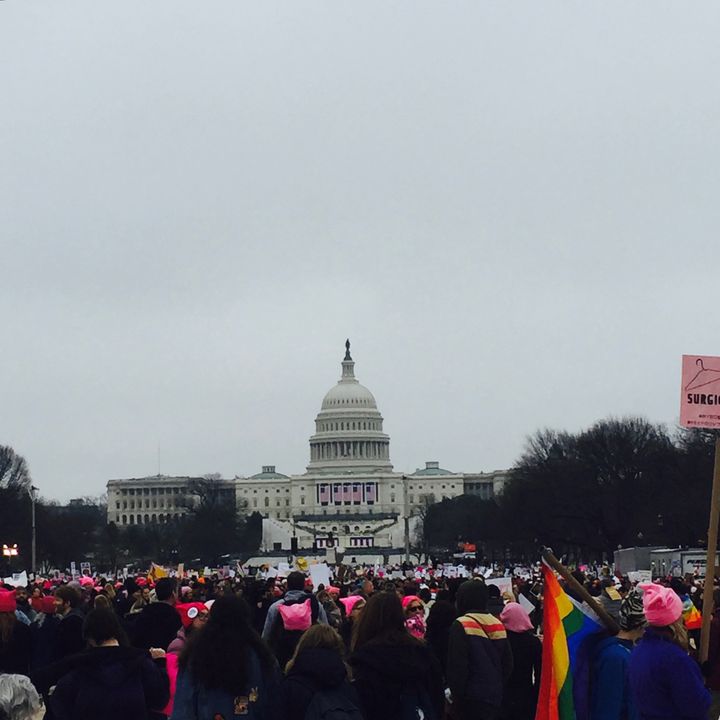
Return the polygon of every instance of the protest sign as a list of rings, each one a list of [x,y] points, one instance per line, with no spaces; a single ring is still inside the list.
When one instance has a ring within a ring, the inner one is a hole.
[[[314,589],[318,588],[320,584],[323,584],[326,588],[330,586],[330,570],[327,564],[323,563],[318,563],[320,564],[311,565],[309,570]]]

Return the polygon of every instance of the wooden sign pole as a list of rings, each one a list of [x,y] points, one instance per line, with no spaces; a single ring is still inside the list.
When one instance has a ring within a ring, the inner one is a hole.
[[[718,539],[718,524],[720,513],[720,437],[715,444],[714,468],[707,543],[707,551],[702,614],[702,626],[700,644],[700,661],[704,662],[708,656],[710,628],[714,604],[713,599],[716,556],[716,551]]]
[[[572,575],[565,566],[559,562],[550,549],[546,548],[542,552],[542,556],[549,566],[561,575],[566,582],[573,590],[577,594],[585,601],[605,625],[607,629],[612,635],[616,635],[620,629],[617,623],[607,612]]]

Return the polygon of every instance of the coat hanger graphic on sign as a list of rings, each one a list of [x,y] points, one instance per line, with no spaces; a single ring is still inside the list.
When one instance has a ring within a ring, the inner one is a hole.
[[[696,390],[716,382],[720,382],[720,370],[714,369],[705,369],[702,358],[697,358],[696,364],[700,369],[689,383],[685,387],[686,391]]]

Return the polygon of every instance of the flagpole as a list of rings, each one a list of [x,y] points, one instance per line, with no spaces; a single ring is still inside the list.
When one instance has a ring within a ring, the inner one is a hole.
[[[588,592],[572,575],[564,565],[562,565],[549,548],[543,548],[541,555],[543,560],[561,576],[573,590],[576,593],[582,598],[602,621],[607,629],[611,634],[616,635],[620,629],[617,623],[607,612]]]

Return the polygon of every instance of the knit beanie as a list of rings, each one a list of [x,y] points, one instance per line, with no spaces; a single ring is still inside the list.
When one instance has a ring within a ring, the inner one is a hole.
[[[648,623],[653,626],[662,627],[670,625],[680,618],[682,614],[682,601],[673,590],[654,583],[644,583],[639,586],[643,591],[643,603],[644,613]]]
[[[187,629],[192,623],[195,618],[202,612],[207,612],[207,608],[203,603],[197,602],[190,603],[176,604],[175,609],[179,612],[181,621],[184,628]]]
[[[622,630],[630,631],[638,628],[646,624],[646,619],[643,606],[643,595],[641,591],[637,589],[632,589],[622,601],[619,613],[619,625]]]
[[[510,602],[504,608],[501,613],[499,618],[507,630],[518,633],[527,631],[533,629],[533,625],[527,612],[518,602]]]
[[[14,591],[8,591],[0,590],[0,612],[15,612],[17,605]]]
[[[407,595],[402,598],[402,606],[405,610],[411,602],[416,601],[420,603],[424,606],[424,604],[419,596],[413,595]]]
[[[459,614],[463,615],[470,612],[478,612],[483,613],[487,611],[487,587],[483,581],[477,580],[469,580],[462,583],[457,590],[456,599],[456,606]]]
[[[349,616],[356,605],[360,602],[365,602],[365,600],[362,596],[358,595],[354,595],[344,598],[340,598],[340,602],[344,605],[345,611],[347,616]]]

